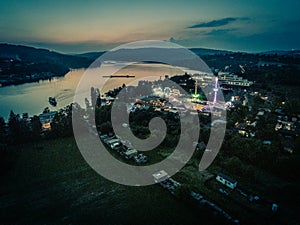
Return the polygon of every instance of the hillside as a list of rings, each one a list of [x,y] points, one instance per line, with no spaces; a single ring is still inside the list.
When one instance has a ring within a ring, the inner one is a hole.
[[[105,179],[92,170],[84,160],[79,151],[73,138],[66,138],[54,140],[44,141],[34,144],[30,144],[11,149],[10,153],[12,170],[7,174],[1,176],[0,197],[0,216],[1,224],[120,224],[120,218],[123,224],[197,224],[200,218],[209,224],[213,224],[207,212],[191,210],[159,186],[155,185],[137,188],[118,184]]]
[[[0,86],[25,83],[29,82],[33,82],[44,79],[49,79],[56,76],[62,76],[66,74],[71,68],[84,68],[89,66],[92,61],[89,59],[77,56],[66,55],[44,49],[39,49],[31,47],[16,45],[4,44],[0,44]]]

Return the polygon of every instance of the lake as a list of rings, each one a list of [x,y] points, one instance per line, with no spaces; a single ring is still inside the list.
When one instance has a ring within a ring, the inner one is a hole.
[[[63,77],[59,77],[48,80],[44,80],[37,83],[30,83],[19,85],[8,86],[0,88],[0,102],[1,106],[0,111],[0,115],[7,120],[11,109],[14,113],[22,115],[25,112],[31,116],[40,114],[46,106],[53,110],[57,110],[73,102],[73,99],[76,88],[86,70],[84,69],[78,69],[76,70],[72,70]],[[135,78],[110,78],[106,83],[102,92],[102,93],[110,89],[120,86],[124,83],[128,84],[137,79],[148,76],[161,76],[162,78],[167,74],[171,76],[184,73],[182,69],[173,67],[168,65],[160,64],[137,63],[127,66],[115,73],[115,75],[127,75],[127,74],[135,76]],[[56,98],[58,106],[54,107],[49,104],[48,99],[50,96]],[[112,62],[103,65],[104,70],[115,66]],[[81,102],[78,103],[83,107],[84,98]]]

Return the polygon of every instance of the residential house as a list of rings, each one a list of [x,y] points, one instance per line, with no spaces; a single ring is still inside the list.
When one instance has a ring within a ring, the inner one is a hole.
[[[216,180],[226,186],[232,189],[236,188],[237,186],[237,181],[230,177],[222,173],[220,173],[216,176]]]

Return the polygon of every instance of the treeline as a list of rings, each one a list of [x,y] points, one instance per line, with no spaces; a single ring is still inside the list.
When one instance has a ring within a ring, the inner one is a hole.
[[[73,135],[72,124],[72,110],[77,110],[83,118],[84,110],[78,104],[74,103],[59,110],[55,115],[50,125],[52,129],[43,131],[41,122],[39,117],[35,115],[29,118],[25,112],[22,118],[19,114],[15,114],[12,110],[10,113],[9,118],[7,122],[0,116],[0,143],[2,147],[8,145],[16,145],[25,143],[36,142],[40,141],[42,139],[47,139],[65,137]],[[43,113],[47,113],[49,109],[46,108]]]
[[[143,109],[137,110],[135,112],[131,112],[129,116],[130,128],[131,132],[136,136],[142,139],[147,138],[150,134],[149,123],[152,118],[158,117],[162,118],[165,122],[167,126],[167,134],[161,146],[171,147],[175,147],[179,139],[180,133],[180,121],[178,116],[171,116],[170,114],[166,114],[159,112],[154,111],[154,107],[150,106],[147,110]],[[100,107],[96,107],[95,112],[95,120],[98,131],[105,134],[114,132],[111,121],[111,113],[112,109],[111,105],[105,105]],[[156,132],[159,133],[159,131]]]
[[[1,139],[0,141],[2,145],[5,144],[18,144],[40,139],[41,125],[40,121],[38,116],[34,116],[31,118],[25,118],[25,115],[22,119],[19,114],[16,114],[12,111],[11,110],[7,124],[1,116],[0,121]]]
[[[276,65],[270,65],[266,66],[252,67],[247,68],[246,72],[244,74],[240,74],[244,77],[250,80],[253,80],[260,83],[266,89],[268,88],[272,88],[272,85],[282,85],[299,86],[300,84],[300,78],[299,71],[300,73],[299,65],[284,65],[280,66]]]
[[[85,110],[81,108],[77,103],[73,103],[58,111],[54,117],[51,123],[51,130],[42,130],[42,124],[39,117],[36,115],[30,118],[26,116],[29,114],[24,113],[22,117],[18,114],[15,114],[12,110],[10,113],[9,118],[7,122],[0,116],[0,174],[4,173],[11,169],[13,165],[12,161],[12,157],[11,150],[17,148],[20,144],[31,143],[36,143],[45,140],[57,138],[68,137],[73,135],[72,122],[72,113],[75,109],[77,117],[75,118],[80,124],[84,124],[83,117]],[[44,113],[47,113],[49,109],[45,108]]]

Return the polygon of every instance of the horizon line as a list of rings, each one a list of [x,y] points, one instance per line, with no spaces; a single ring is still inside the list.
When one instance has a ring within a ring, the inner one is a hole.
[[[57,53],[67,55],[81,55],[91,53],[99,53],[111,51],[115,48],[111,48],[110,50],[104,49],[106,50],[97,50],[85,51],[71,52],[59,50],[49,47],[39,46],[39,44],[30,43],[26,43],[10,42],[5,41],[1,42],[0,40],[0,45],[6,45],[27,47],[42,50],[46,50]],[[296,51],[294,52],[300,51],[300,49],[282,49],[278,48],[268,49],[256,51],[238,50],[233,50],[216,48],[202,47],[198,46],[193,47],[188,47],[182,46],[177,48],[185,48],[191,50],[195,49],[199,49],[217,51],[222,51],[230,53],[238,53],[257,54],[283,51],[286,52],[291,52]],[[158,47],[152,46],[154,47],[141,47],[141,49],[144,48],[160,48]],[[68,44],[64,45],[61,43],[56,43],[58,44],[62,44],[62,46],[68,46]],[[120,48],[116,50],[125,49],[127,48],[125,48]],[[47,43],[44,44],[47,45]]]

